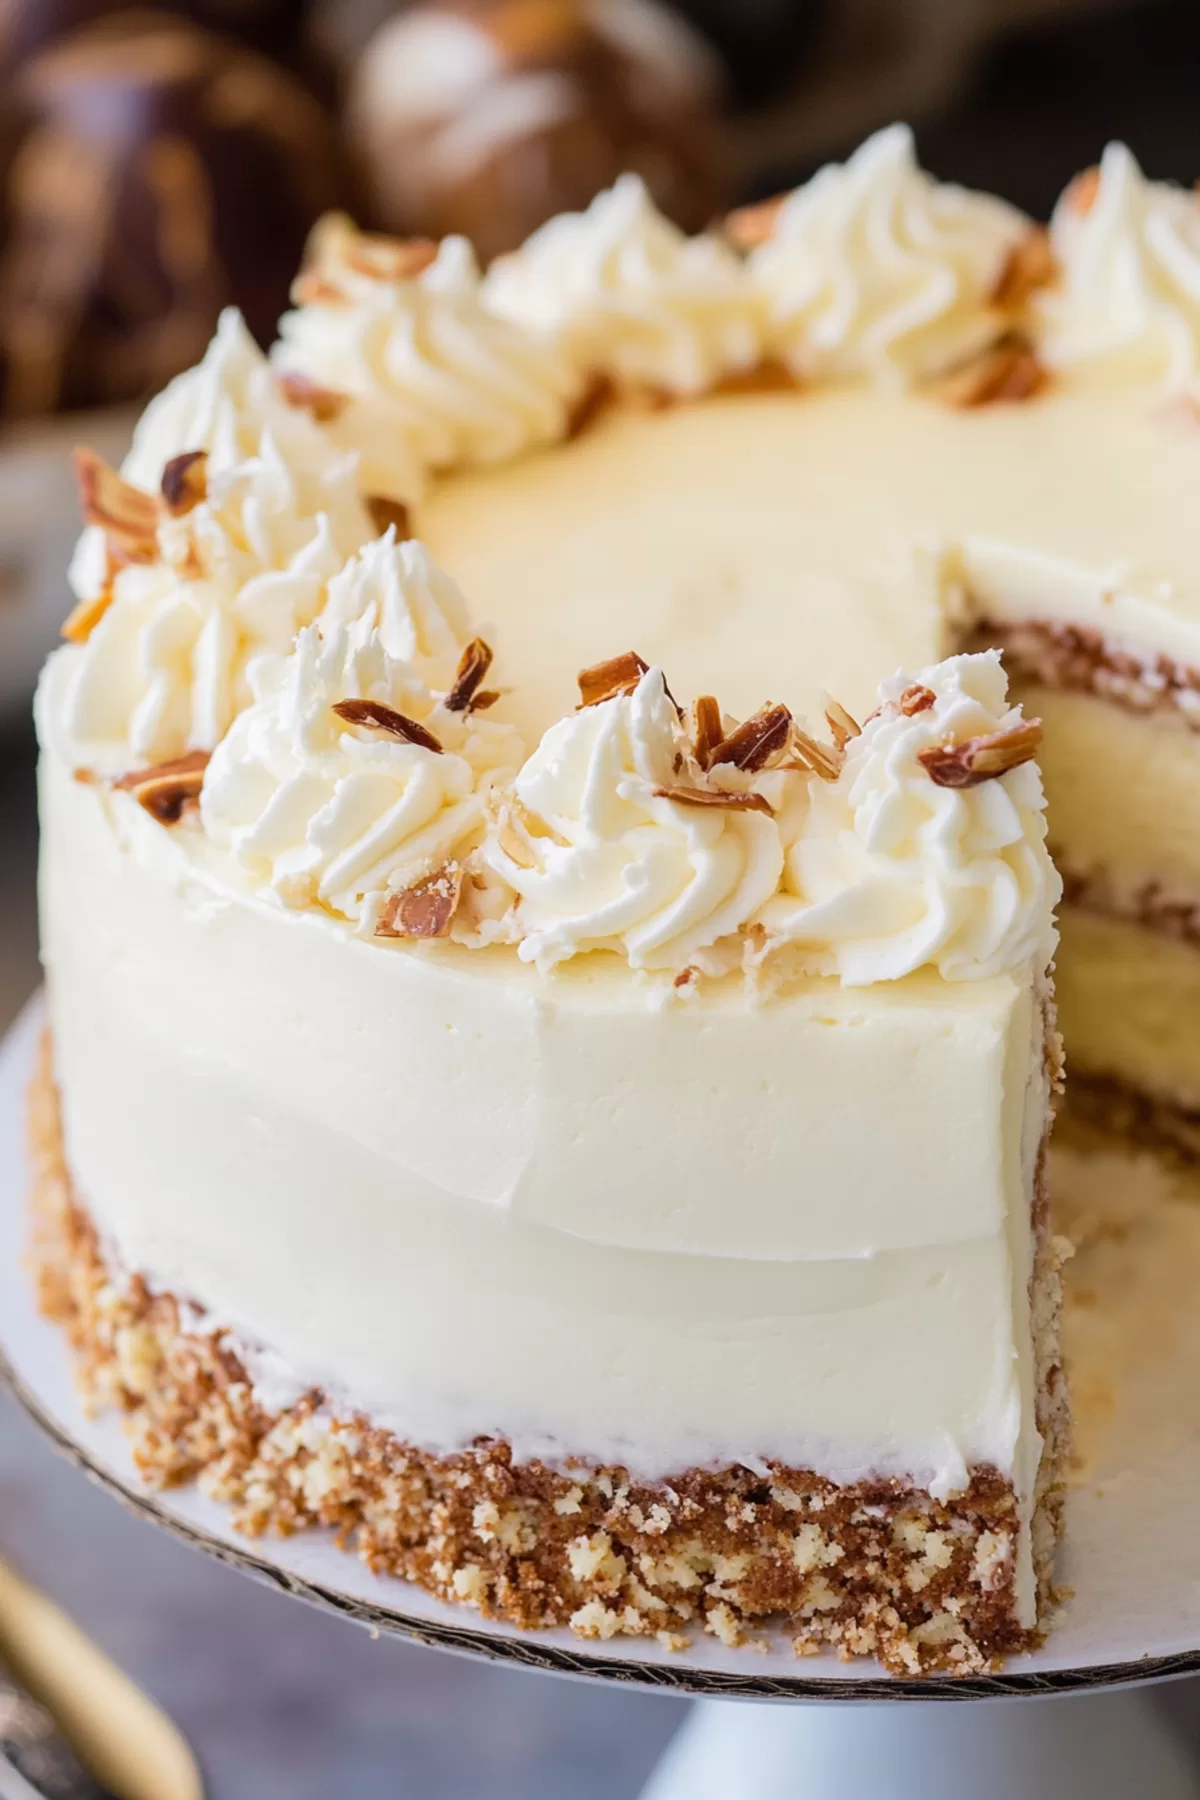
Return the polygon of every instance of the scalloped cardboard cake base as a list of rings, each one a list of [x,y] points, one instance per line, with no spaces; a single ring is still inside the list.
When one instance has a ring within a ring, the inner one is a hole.
[[[960,1699],[1063,1691],[1156,1679],[1200,1670],[1200,1535],[1194,1518],[1200,1485],[1200,1261],[1200,1194],[1144,1156],[1108,1149],[1065,1148],[1055,1153],[1054,1181],[1064,1229],[1081,1247],[1072,1269],[1068,1343],[1084,1464],[1072,1493],[1059,1571],[1066,1595],[1044,1648],[987,1677],[891,1680],[869,1662],[840,1663],[831,1654],[797,1660],[780,1634],[756,1648],[729,1649],[699,1632],[683,1653],[638,1638],[586,1643],[567,1631],[524,1633],[438,1601],[410,1584],[374,1575],[320,1532],[283,1540],[249,1540],[230,1530],[228,1511],[191,1488],[152,1494],[139,1483],[118,1417],[87,1418],[76,1395],[67,1348],[60,1331],[39,1317],[24,1267],[25,1207],[24,1090],[40,1025],[40,1006],[33,1002],[0,1050],[0,1377],[56,1446],[131,1508],[193,1545],[281,1589],[378,1630],[465,1653],[551,1670],[701,1694],[767,1699]]]

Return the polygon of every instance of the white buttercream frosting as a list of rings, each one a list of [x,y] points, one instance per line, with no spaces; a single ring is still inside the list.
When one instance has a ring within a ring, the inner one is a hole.
[[[435,563],[424,545],[415,539],[397,543],[394,527],[381,537],[366,546],[330,581],[320,620],[323,631],[360,622],[376,631],[383,649],[394,662],[409,664],[433,688],[445,690],[451,686],[461,653],[473,633],[466,599],[456,581]]]
[[[484,282],[484,299],[495,311],[528,327],[553,334],[583,373],[675,394],[693,394],[713,387],[724,377],[754,367],[762,357],[761,304],[736,255],[715,236],[688,237],[659,213],[640,178],[627,173],[579,214],[562,214],[537,230],[521,249],[494,262]]]
[[[275,362],[350,402],[328,424],[333,438],[359,453],[364,489],[405,499],[417,497],[428,470],[508,460],[528,448],[563,437],[580,386],[566,355],[546,335],[501,318],[481,304],[479,272],[472,247],[462,237],[445,238],[428,267],[407,273],[400,247],[360,236],[346,220],[328,220],[317,241],[313,285],[298,284],[303,302],[282,319]]]
[[[348,627],[312,625],[301,632],[287,664],[270,672],[259,700],[242,712],[208,764],[201,799],[201,820],[211,840],[229,849],[253,883],[289,907],[316,905],[370,927],[377,898],[463,853],[484,825],[484,794],[499,772],[516,768],[523,751],[513,727],[445,709],[410,664],[387,655],[379,631],[365,618]],[[347,723],[334,710],[335,703],[350,699],[377,701],[425,727],[443,747],[441,751],[404,740],[374,726]]]
[[[1127,147],[1114,142],[1105,149],[1098,171],[1071,184],[1058,204],[1051,225],[1051,241],[1061,271],[1058,282],[1037,296],[1041,352],[1048,365],[1066,370],[1093,367],[1102,372],[1156,380],[1172,391],[1194,385],[1200,365],[1200,204],[1195,193],[1171,184],[1147,180]]]
[[[649,670],[633,692],[578,711],[551,727],[513,783],[519,806],[507,823],[521,850],[502,834],[490,837],[484,857],[519,894],[520,956],[545,968],[588,950],[616,949],[637,969],[676,969],[746,925],[779,883],[784,858],[778,825],[770,814],[680,803],[656,791],[674,785],[701,786],[684,732],[659,670]]]
[[[768,346],[800,376],[820,378],[861,374],[905,383],[938,373],[994,336],[999,321],[991,298],[1010,252],[1030,228],[1026,217],[1000,199],[937,181],[918,167],[911,130],[897,124],[870,137],[844,165],[829,164],[783,202],[770,239],[751,254],[748,272],[766,305]]]
[[[1044,968],[1053,952],[1052,910],[1061,895],[1061,882],[1045,847],[1044,798],[1039,770],[1031,761],[965,789],[938,786],[918,759],[921,751],[1003,731],[1021,722],[1020,708],[1009,708],[999,652],[953,657],[912,677],[900,674],[881,685],[881,709],[847,745],[844,764],[836,782],[811,784],[808,814],[788,850],[783,893],[763,911],[767,931],[805,949],[805,967],[855,986],[895,980],[929,965],[948,981],[979,980],[1031,962]],[[913,685],[933,693],[933,703],[909,715],[898,702]]]

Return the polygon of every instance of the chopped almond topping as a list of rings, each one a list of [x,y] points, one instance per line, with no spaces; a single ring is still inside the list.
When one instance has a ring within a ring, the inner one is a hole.
[[[1094,165],[1079,173],[1070,183],[1065,193],[1065,204],[1079,216],[1086,216],[1092,209],[1098,196],[1101,180],[1099,167]]]
[[[79,600],[70,612],[60,628],[60,634],[64,640],[75,643],[85,643],[112,603],[114,595],[110,581],[94,596]]]
[[[793,718],[785,705],[768,704],[739,726],[712,749],[709,765],[729,764],[748,772],[757,772],[774,756],[784,750],[788,742]]]
[[[1042,721],[1034,719],[1022,722],[1008,729],[978,736],[959,743],[931,747],[918,752],[918,760],[937,786],[956,789],[970,787],[1002,775],[1035,757],[1043,736]]]
[[[1007,309],[1016,309],[1024,305],[1034,291],[1049,284],[1055,278],[1057,267],[1048,231],[1044,226],[1034,226],[1013,247],[1005,261],[992,293],[992,304]]]
[[[759,202],[741,207],[728,214],[725,223],[725,233],[738,250],[749,251],[764,243],[773,235],[779,214],[789,195],[785,192]]]
[[[114,788],[129,791],[142,807],[161,824],[172,825],[179,821],[186,807],[198,801],[210,755],[207,751],[198,750],[153,766],[130,772],[111,783]]]
[[[904,716],[911,717],[933,707],[936,701],[936,696],[932,690],[921,684],[912,684],[903,691],[898,702],[899,709]]]
[[[295,303],[301,305],[328,305],[337,306],[350,304],[350,296],[325,274],[318,269],[302,271],[292,285],[292,297]]]
[[[396,499],[382,495],[367,495],[364,499],[365,508],[378,534],[382,535],[391,527],[395,527],[397,541],[412,537],[410,511],[406,504]]]
[[[384,703],[367,699],[350,698],[333,704],[333,710],[345,723],[378,729],[403,741],[436,753],[443,753],[443,747],[438,738],[423,725]]]
[[[692,965],[688,965],[678,972],[673,979],[673,988],[680,989],[690,986],[698,978],[699,970]]]
[[[307,411],[317,423],[330,423],[338,418],[349,402],[349,396],[320,386],[297,371],[285,371],[278,376],[279,387],[286,402],[295,408]]]
[[[843,754],[840,748],[822,743],[793,722],[790,737],[790,748],[794,761],[786,762],[781,766],[798,768],[818,775],[821,779],[831,782],[837,779],[842,767]]]
[[[207,453],[201,450],[185,452],[171,458],[164,466],[160,483],[162,496],[168,511],[174,516],[182,516],[189,512],[207,496]]]
[[[724,737],[720,706],[715,697],[710,695],[697,698],[693,707],[693,746],[695,757],[702,770],[707,771],[711,765],[713,753]]]
[[[536,860],[525,841],[510,823],[506,821],[500,825],[496,833],[496,842],[507,857],[518,867],[528,869],[536,868]]]
[[[761,812],[771,814],[772,808],[763,796],[754,792],[728,792],[716,789],[702,789],[675,785],[654,788],[654,797],[665,798],[682,804],[700,807],[717,807],[733,810]]]
[[[835,749],[840,752],[852,738],[861,735],[861,728],[850,713],[837,700],[829,700],[825,708],[825,718],[834,740]]]
[[[118,556],[126,562],[153,562],[157,555],[158,504],[153,496],[131,485],[97,455],[83,448],[76,448],[72,455],[85,522],[99,527],[105,532]]]
[[[1010,331],[935,383],[935,391],[947,404],[964,409],[997,403],[1023,401],[1036,395],[1046,386],[1049,377],[1028,340],[1020,333]]]
[[[420,237],[402,238],[370,233],[355,233],[342,247],[341,254],[346,265],[369,278],[384,281],[411,280],[434,262],[438,253],[438,243],[434,240]]]
[[[476,637],[465,648],[458,664],[453,684],[444,701],[445,709],[452,712],[470,712],[474,707],[478,689],[493,660],[493,651],[482,638]]]
[[[498,702],[502,696],[502,690],[479,689],[473,697],[468,710],[472,713],[488,710]]]
[[[587,708],[618,696],[632,694],[650,666],[635,652],[631,651],[580,670],[577,678],[581,696],[581,708]]]
[[[387,896],[374,933],[377,937],[435,939],[447,937],[460,901],[463,882],[463,870],[458,864],[448,863],[401,891]]]

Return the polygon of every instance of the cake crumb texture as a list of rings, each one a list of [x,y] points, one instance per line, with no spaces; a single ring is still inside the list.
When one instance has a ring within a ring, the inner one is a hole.
[[[186,1303],[110,1266],[66,1168],[48,1037],[30,1091],[35,1269],[41,1309],[67,1331],[88,1407],[119,1407],[126,1415],[135,1464],[147,1486],[161,1489],[196,1479],[208,1495],[231,1505],[237,1528],[253,1537],[327,1526],[374,1571],[412,1581],[439,1597],[524,1629],[569,1625],[581,1638],[647,1637],[678,1650],[700,1628],[730,1647],[754,1642],[757,1627],[783,1624],[800,1656],[829,1645],[844,1659],[873,1655],[893,1674],[977,1674],[1038,1641],[1015,1617],[1016,1496],[995,1469],[975,1468],[967,1491],[944,1502],[892,1479],[840,1486],[803,1469],[692,1468],[656,1484],[581,1459],[562,1470],[517,1460],[504,1440],[479,1440],[460,1453],[438,1454],[403,1443],[362,1416],[340,1416],[318,1389],[275,1413],[260,1405],[235,1342]],[[1060,1528],[1068,1416],[1058,1348],[1059,1254],[1042,1221],[1036,1219],[1039,1247],[1033,1282],[1042,1398],[1038,1424],[1046,1441],[1034,1525],[1034,1552],[1041,1608],[1051,1601],[1051,1563]]]

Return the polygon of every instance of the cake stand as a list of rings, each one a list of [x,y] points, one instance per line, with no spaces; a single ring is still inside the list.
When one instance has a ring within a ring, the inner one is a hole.
[[[1086,1182],[1100,1195],[1106,1223],[1086,1252],[1092,1304],[1079,1307],[1074,1383],[1101,1424],[1085,1433],[1088,1468],[1073,1492],[1061,1578],[1069,1591],[1046,1646],[985,1677],[889,1678],[870,1663],[843,1664],[826,1655],[797,1660],[782,1637],[733,1651],[702,1634],[682,1653],[634,1639],[584,1643],[566,1631],[523,1634],[449,1606],[398,1580],[375,1576],[317,1531],[279,1542],[239,1538],[225,1510],[192,1487],[151,1494],[138,1481],[118,1419],[87,1416],[79,1404],[62,1335],[37,1315],[25,1273],[23,1096],[41,1019],[35,1001],[0,1050],[0,1378],[55,1446],[130,1509],[186,1542],[268,1584],[371,1629],[444,1649],[566,1676],[632,1684],[699,1697],[642,1800],[874,1800],[887,1797],[1053,1800],[1200,1799],[1200,1780],[1139,1686],[1200,1670],[1200,1531],[1195,1530],[1195,1496],[1200,1490],[1200,1325],[1190,1301],[1200,1282],[1200,1207],[1174,1196],[1146,1161],[1114,1152],[1060,1157],[1055,1180],[1070,1194]],[[1105,1306],[1106,1256],[1120,1239],[1112,1305]]]

